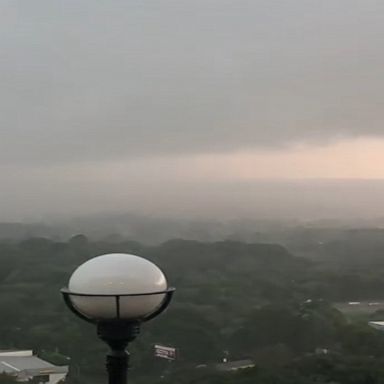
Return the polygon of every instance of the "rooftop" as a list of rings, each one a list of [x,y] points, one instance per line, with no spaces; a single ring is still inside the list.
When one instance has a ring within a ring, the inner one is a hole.
[[[384,321],[370,321],[368,324],[372,327],[376,329],[381,330],[383,331],[384,329]]]
[[[23,375],[27,376],[44,375],[48,375],[54,373],[68,373],[68,366],[56,366],[37,357],[33,355],[32,351],[0,351],[0,372],[11,374]]]
[[[216,369],[220,371],[235,371],[239,369],[251,368],[255,366],[254,362],[251,360],[240,360],[236,361],[233,361],[222,363],[216,365]]]

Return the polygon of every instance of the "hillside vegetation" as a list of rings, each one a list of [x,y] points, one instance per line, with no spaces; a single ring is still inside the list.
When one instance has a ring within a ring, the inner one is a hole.
[[[56,363],[67,364],[70,357],[71,372],[68,381],[72,383],[105,382],[104,363],[105,345],[97,339],[94,328],[78,319],[66,309],[59,293],[60,288],[66,285],[70,275],[77,266],[90,258],[104,253],[121,252],[138,254],[154,261],[165,271],[171,284],[177,287],[175,298],[166,314],[154,321],[144,325],[142,335],[131,345],[132,359],[131,381],[140,383],[153,382],[184,383],[360,383],[384,383],[384,335],[368,327],[365,321],[361,323],[353,323],[334,307],[333,303],[348,300],[384,298],[384,283],[378,266],[349,270],[325,259],[315,261],[294,256],[282,246],[275,244],[253,244],[231,241],[208,243],[179,240],[172,240],[157,246],[145,246],[135,241],[107,242],[90,242],[84,235],[78,235],[65,242],[34,238],[19,242],[4,242],[0,244],[0,348],[32,348],[43,357]],[[214,367],[225,357],[230,360],[251,359],[255,362],[255,368],[232,374],[219,374]],[[153,356],[153,346],[156,342],[178,348],[178,359],[170,364]]]

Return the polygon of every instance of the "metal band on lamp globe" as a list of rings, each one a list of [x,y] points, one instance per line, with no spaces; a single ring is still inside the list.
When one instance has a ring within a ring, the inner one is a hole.
[[[143,258],[129,254],[115,253],[102,255],[89,260],[77,268],[72,275],[68,286],[73,306],[83,315],[88,318],[99,321],[116,319],[125,320],[140,320],[157,309],[163,303],[167,289],[167,281],[162,271],[153,263]]]

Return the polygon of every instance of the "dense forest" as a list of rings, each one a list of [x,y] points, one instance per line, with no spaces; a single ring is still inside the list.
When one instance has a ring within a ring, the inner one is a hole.
[[[279,244],[226,241],[207,243],[189,240],[171,240],[155,246],[144,245],[134,241],[89,241],[85,235],[75,235],[67,241],[58,241],[45,238],[31,238],[20,241],[1,241],[0,249],[0,348],[32,348],[42,357],[57,364],[70,364],[69,383],[105,382],[104,363],[105,345],[97,339],[94,328],[78,319],[66,309],[59,292],[77,266],[90,258],[104,253],[121,252],[137,254],[156,262],[166,273],[170,284],[178,289],[168,313],[150,323],[144,325],[141,336],[129,347],[132,353],[131,382],[142,383],[259,383],[263,384],[312,383],[384,383],[384,334],[367,326],[368,319],[384,319],[381,311],[355,316],[341,312],[339,304],[351,301],[378,301],[384,298],[384,241],[357,231],[354,235],[331,238],[326,242],[297,242],[289,249]],[[225,358],[230,361],[251,359],[256,367],[232,373],[219,372],[216,367]],[[153,346],[157,343],[177,347],[178,358],[171,363],[154,357]]]

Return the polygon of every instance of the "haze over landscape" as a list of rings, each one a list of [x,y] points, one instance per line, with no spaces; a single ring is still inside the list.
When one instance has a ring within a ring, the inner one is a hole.
[[[147,215],[198,219],[254,218],[312,219],[325,218],[372,218],[384,216],[383,76],[384,52],[381,41],[384,31],[384,3],[372,0],[309,1],[305,0],[275,1],[222,0],[170,1],[66,1],[38,0],[33,2],[5,1],[0,4],[2,60],[0,160],[2,183],[0,194],[1,221],[44,220],[99,213],[133,212]]]
[[[374,0],[10,0],[0,2],[0,358],[0,384],[105,384],[126,384],[127,367],[129,384],[384,384],[384,66],[384,1]],[[128,340],[131,360],[123,350]],[[111,348],[104,366],[107,343]]]

